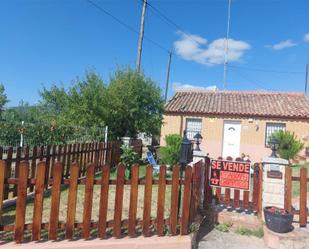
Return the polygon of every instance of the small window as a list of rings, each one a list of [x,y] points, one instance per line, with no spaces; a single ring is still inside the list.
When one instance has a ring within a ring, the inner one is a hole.
[[[265,144],[268,148],[270,145],[270,140],[269,142],[271,135],[272,137],[272,134],[276,132],[281,130],[285,131],[286,129],[286,124],[282,123],[266,123],[266,133],[265,140]]]
[[[195,139],[193,138],[198,132],[201,133],[202,125],[202,120],[200,119],[193,119],[189,118],[191,119],[186,119],[186,123],[187,137],[191,140]]]

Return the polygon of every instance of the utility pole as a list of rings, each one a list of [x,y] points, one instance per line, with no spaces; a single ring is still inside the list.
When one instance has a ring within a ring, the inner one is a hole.
[[[223,77],[224,89],[228,88],[227,87],[227,73],[228,57],[228,43],[230,28],[230,20],[231,4],[231,0],[228,0],[228,9],[227,26],[227,30],[225,42],[225,50],[224,67],[224,79]]]
[[[140,32],[139,37],[138,52],[137,54],[136,69],[138,73],[140,70],[141,58],[142,48],[144,32],[145,15],[147,4],[147,0],[143,0],[143,4],[142,11],[141,19]]]
[[[170,69],[171,61],[172,53],[170,50],[168,53],[168,57],[167,72],[166,80],[165,93],[165,102],[167,102],[168,88],[169,83]]]
[[[308,64],[305,64],[305,94],[307,94],[307,90],[308,76]]]

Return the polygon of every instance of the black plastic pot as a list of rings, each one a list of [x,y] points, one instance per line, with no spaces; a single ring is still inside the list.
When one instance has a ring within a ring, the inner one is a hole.
[[[272,212],[267,209],[271,208],[272,207],[265,207],[264,210],[264,215],[267,228],[268,228],[272,231],[279,233],[286,233],[292,230],[294,228],[292,227],[293,217],[294,215],[290,213],[282,214]]]

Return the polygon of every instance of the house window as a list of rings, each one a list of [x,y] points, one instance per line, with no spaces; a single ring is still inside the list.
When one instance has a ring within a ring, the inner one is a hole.
[[[193,138],[198,132],[201,133],[202,125],[202,120],[200,119],[193,119],[189,118],[191,119],[186,119],[186,123],[187,137],[191,140],[195,139]]]
[[[286,124],[282,123],[266,123],[266,129],[265,144],[267,147],[271,144],[269,144],[270,142],[270,138],[272,135],[274,133],[281,130],[285,131],[286,129]]]

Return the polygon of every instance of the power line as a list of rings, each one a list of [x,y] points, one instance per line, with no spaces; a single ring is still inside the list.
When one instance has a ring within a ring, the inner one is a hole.
[[[138,35],[139,35],[139,31],[136,30],[136,29],[122,21],[122,20],[118,18],[103,8],[102,7],[91,0],[85,0],[94,7],[96,8],[105,14],[109,16],[121,25],[129,30],[134,33]],[[169,51],[169,50],[165,48],[165,47],[153,40],[145,36],[144,35],[144,39],[156,46],[164,51],[168,53]]]
[[[263,72],[270,73],[287,74],[302,74],[305,72],[297,71],[286,71],[270,70],[266,69],[258,68],[245,67],[232,65],[228,65],[228,67],[233,68],[239,69],[242,70],[252,71]]]
[[[237,76],[238,75],[242,78],[248,82],[246,83],[251,83],[253,85],[262,89],[269,90],[271,89],[266,88],[264,85],[264,84],[257,83],[254,79],[254,81],[248,77],[243,74],[244,73],[237,72]]]

